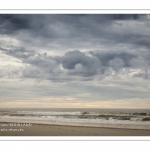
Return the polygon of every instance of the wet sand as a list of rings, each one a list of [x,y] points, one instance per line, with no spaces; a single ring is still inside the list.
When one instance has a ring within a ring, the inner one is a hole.
[[[57,125],[52,124],[48,124],[34,123],[30,124],[30,127],[27,123],[27,126],[6,126],[7,125],[13,122],[6,121],[8,122],[4,122],[0,121],[0,124],[6,125],[4,126],[0,126],[0,136],[150,136],[150,130],[148,129],[131,129],[119,128],[101,127],[97,127],[79,126],[67,125],[63,125],[55,124]],[[10,129],[14,131],[12,131],[4,131],[4,129]],[[15,131],[13,130],[15,129],[18,131]],[[14,121],[13,124],[15,123]],[[23,125],[25,125],[24,123]]]

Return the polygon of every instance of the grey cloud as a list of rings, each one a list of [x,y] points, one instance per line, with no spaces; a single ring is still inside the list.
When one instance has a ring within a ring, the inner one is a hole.
[[[64,68],[71,70],[71,69],[75,69],[75,66],[78,64],[82,64],[84,66],[91,65],[95,65],[93,64],[98,63],[98,59],[94,57],[95,58],[86,55],[85,53],[78,51],[80,50],[76,50],[74,51],[70,51],[65,53],[65,54],[62,58],[62,64]]]
[[[95,57],[93,57],[89,56],[84,53],[79,51],[80,50],[76,50],[74,51],[70,51],[66,53],[65,54],[65,55],[61,57],[61,61],[62,65],[64,68],[69,70],[69,74],[73,75],[88,76],[92,76],[98,73],[100,65],[100,64],[99,60]]]
[[[138,99],[142,98],[140,101],[144,98],[148,99],[150,97],[149,90],[150,68],[150,19],[148,15],[134,14],[80,14],[76,15],[70,14],[28,14],[8,14],[2,15],[1,13],[0,18],[0,81],[1,101],[6,101],[2,99],[8,97],[10,102],[18,100],[29,100],[40,98],[39,102],[45,97],[50,97],[55,96],[60,98],[60,104],[63,96],[69,96],[78,99],[78,102],[86,102],[112,100],[110,101],[119,100]]]
[[[141,72],[133,74],[133,77],[137,77],[145,79],[150,79],[150,74],[148,70],[149,69],[143,69],[145,70],[141,70]]]
[[[143,17],[144,16],[146,15],[143,14],[111,14],[113,15],[108,15],[109,17],[109,19],[118,20],[137,20]]]
[[[120,51],[90,51],[90,54],[98,58],[100,61],[102,65],[102,66],[111,67],[132,67],[131,62],[131,61],[133,58],[137,58],[138,56],[138,55],[135,51],[135,53]]]
[[[12,34],[17,31],[24,29],[29,29],[30,27],[30,23],[28,19],[29,18],[24,17],[24,15],[13,15],[3,14],[5,15],[0,15],[0,19],[1,21],[0,28],[1,26],[0,32],[6,34]]]
[[[48,15],[22,15],[4,15],[0,15],[0,19],[2,23],[0,26],[0,34],[11,34],[23,42],[27,43],[31,43],[35,46],[34,40],[25,41],[29,38],[34,38],[39,39],[41,45],[36,43],[38,47],[44,44],[45,46],[50,47],[55,47],[60,45],[60,49],[63,47],[67,47],[80,48],[85,46],[85,42],[90,48],[98,43],[102,43],[107,46],[112,45],[119,42],[122,43],[128,43],[136,45],[144,45],[149,47],[149,43],[150,43],[148,39],[144,33],[138,36],[140,37],[135,36],[132,32],[127,35],[126,36],[126,32],[121,33],[117,34],[118,32],[111,28],[115,23],[119,24],[115,21],[120,20],[136,20],[142,18],[147,15],[129,14],[109,14],[99,15],[97,14],[93,15],[89,14],[83,15],[58,15],[54,14]],[[141,22],[145,23],[146,19]],[[17,32],[21,31],[21,35]],[[20,36],[24,34],[28,36]]]
[[[34,52],[32,51],[26,50],[23,48],[14,48],[16,49],[5,50],[6,52],[6,54],[13,56],[17,58],[23,59],[27,59],[32,56],[34,56]]]
[[[84,49],[88,51],[91,49],[99,49],[103,48],[111,51],[111,48],[118,50],[125,46],[130,49],[131,48],[137,49],[142,46],[143,47],[144,45],[149,52],[149,38],[145,34],[141,35],[133,35],[133,33],[126,34],[123,30],[122,33],[120,33],[111,28],[117,19],[122,20],[132,20],[134,15],[113,15],[11,15],[3,22],[8,22],[9,25],[3,25],[1,29],[11,33],[11,29],[15,35],[10,35],[17,38],[21,43],[21,45],[26,45],[26,49],[33,49],[36,51],[40,51],[42,52],[44,48],[48,51],[65,52],[69,51],[73,49]],[[106,54],[99,62],[103,67],[100,68],[101,73],[104,73],[107,69],[106,67],[110,66],[117,70],[120,67],[126,67],[131,65],[131,60],[137,56],[126,56],[129,54],[121,54],[125,56],[123,59],[121,55],[116,57],[116,54],[113,56],[113,54]],[[23,21],[26,20],[28,25],[25,27],[20,28],[16,26],[17,20],[15,24],[14,18],[22,19]],[[87,65],[83,65],[83,61],[78,66],[78,74],[82,74],[83,69],[88,76],[87,70],[89,68],[85,69]],[[19,55],[23,57],[29,57],[34,55],[30,52],[22,54],[19,52],[13,55]],[[94,70],[88,75],[97,73],[97,69]],[[140,19],[142,16],[138,15],[134,18]],[[14,29],[12,29],[11,26],[12,24],[17,27]],[[118,49],[116,44],[122,44]],[[62,62],[62,64],[65,69],[65,62]],[[110,59],[110,61],[104,60],[106,56],[106,59]],[[66,69],[69,69],[69,66],[66,66]],[[76,74],[77,72],[72,72],[72,74]],[[115,59],[108,58],[108,57],[113,57]],[[30,59],[30,61],[36,61],[35,59],[33,60]],[[17,33],[21,30],[21,34]]]
[[[87,77],[88,79],[96,75],[105,76],[111,75],[113,71],[119,72],[122,68],[149,68],[150,64],[150,55],[148,54],[144,55],[141,50],[144,48],[149,54],[149,35],[150,37],[148,19],[147,15],[133,14],[95,14],[63,15],[50,14],[40,15],[28,14],[16,15],[6,15],[0,15],[1,24],[0,25],[0,35],[6,35],[16,39],[20,45],[16,44],[14,49],[3,50],[6,54],[20,59],[24,64],[28,64],[37,69],[34,73],[41,71],[41,74],[46,78],[51,78],[60,74],[64,78],[77,76],[80,77]],[[60,53],[61,56],[52,56],[47,52],[57,52],[56,54]],[[31,72],[32,68],[28,68],[24,73],[27,77],[27,72]],[[71,51],[78,48],[81,51]],[[19,48],[21,46],[26,48]],[[98,51],[94,50],[98,48]],[[47,53],[43,54],[43,51]]]
[[[1,14],[0,17],[3,20],[7,22],[9,22],[13,24],[23,26],[20,28],[29,28],[29,27],[28,23],[36,20],[40,22],[39,18],[40,19],[45,18],[49,19],[54,22],[54,21],[58,20],[66,22],[75,23],[76,21],[80,21],[81,19],[89,17],[89,18],[93,18],[97,20],[104,20],[106,19],[111,20],[109,19],[118,20],[126,20],[130,19],[132,20],[142,18],[144,16],[146,16],[146,14],[93,14],[95,15],[89,14],[49,14],[51,15],[47,14]],[[72,18],[73,16],[73,19],[69,19]]]
[[[78,50],[70,51],[66,52],[63,56],[51,56],[46,53],[41,54],[31,51],[31,52],[22,48],[23,49],[18,50],[20,49],[7,50],[5,51],[7,55],[11,55],[12,56],[21,59],[24,64],[28,64],[31,66],[26,66],[24,70],[23,71],[23,76],[29,78],[42,78],[50,80],[85,80],[93,80],[94,76],[99,76],[100,78],[104,78],[108,76],[112,76],[114,70],[117,74],[121,73],[118,71],[124,68],[142,68],[147,64],[146,68],[148,66],[148,62],[142,58],[138,52],[134,51],[113,51],[115,50],[110,51],[102,50],[104,51],[99,51],[97,50],[88,52],[82,52]],[[143,78],[142,74],[137,74],[139,75],[135,75],[132,77],[136,77],[138,76]],[[146,79],[146,75],[144,78]]]

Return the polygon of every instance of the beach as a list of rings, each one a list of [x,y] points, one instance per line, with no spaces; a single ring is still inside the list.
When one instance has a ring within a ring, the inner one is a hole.
[[[131,128],[126,128],[122,126],[118,127],[103,127],[83,125],[73,125],[54,123],[44,123],[46,122],[41,123],[35,122],[31,123],[31,122],[26,123],[25,121],[20,121],[4,120],[0,120],[0,136],[150,136],[150,129],[134,129],[134,126],[130,127]]]
[[[35,108],[37,109],[31,108],[27,109],[23,108],[12,108],[6,109],[0,109],[0,136],[150,136],[150,110],[148,109],[108,109],[89,109],[81,108],[83,109],[73,108],[68,109],[56,108]]]

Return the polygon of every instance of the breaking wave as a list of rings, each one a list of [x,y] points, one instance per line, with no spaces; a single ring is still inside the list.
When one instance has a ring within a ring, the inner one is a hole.
[[[37,120],[41,120],[55,122],[66,122],[79,123],[83,123],[106,124],[114,124],[119,125],[117,124],[140,125],[150,125],[150,114],[148,113],[143,112],[131,113],[118,113],[114,112],[104,113],[93,112],[83,111],[15,111],[11,112],[7,111],[0,111],[0,118],[7,119],[11,119]]]

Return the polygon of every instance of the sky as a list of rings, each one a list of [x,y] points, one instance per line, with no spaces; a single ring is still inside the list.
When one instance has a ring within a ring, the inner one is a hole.
[[[150,15],[146,14],[0,14],[0,108],[10,107],[17,108],[31,108],[35,107],[50,108],[136,108],[150,108]]]

